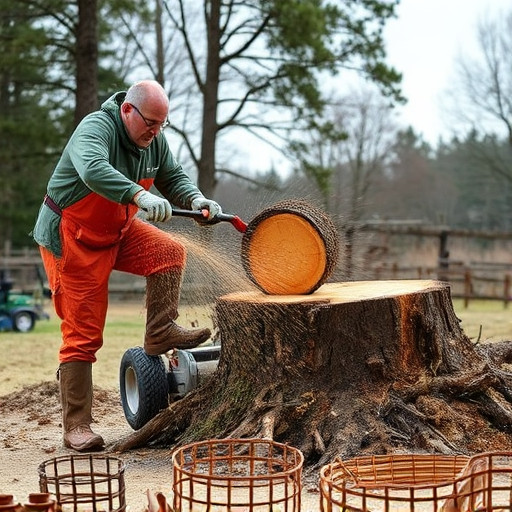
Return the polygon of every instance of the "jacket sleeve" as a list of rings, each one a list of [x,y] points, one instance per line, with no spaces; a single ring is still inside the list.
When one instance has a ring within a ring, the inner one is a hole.
[[[67,151],[68,157],[72,166],[76,171],[85,185],[91,190],[110,200],[123,204],[129,203],[135,194],[143,188],[114,167],[108,160],[117,136],[114,125],[104,116],[100,114],[84,119],[71,138],[68,144]]]

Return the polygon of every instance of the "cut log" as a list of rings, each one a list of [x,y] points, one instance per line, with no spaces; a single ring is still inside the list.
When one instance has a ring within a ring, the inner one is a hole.
[[[335,269],[338,262],[340,247],[337,230],[333,220],[322,210],[304,201],[286,200],[275,204],[265,209],[250,221],[242,240],[242,262],[248,278],[261,290],[272,295],[307,294],[312,293],[328,280]]]
[[[269,295],[259,292],[234,293],[219,298],[216,305],[216,324],[222,345],[218,368],[210,379],[179,402],[174,403],[137,432],[113,447],[120,450],[152,442],[169,445],[223,437],[269,437],[302,449],[306,466],[313,468],[332,461],[337,456],[351,457],[366,453],[387,453],[395,450],[469,453],[479,445],[476,438],[480,436],[483,449],[488,450],[499,431],[503,449],[512,448],[510,435],[512,410],[504,390],[509,388],[510,372],[489,360],[489,352],[478,351],[463,331],[453,308],[448,283],[430,280],[374,281],[325,284],[311,295]]]

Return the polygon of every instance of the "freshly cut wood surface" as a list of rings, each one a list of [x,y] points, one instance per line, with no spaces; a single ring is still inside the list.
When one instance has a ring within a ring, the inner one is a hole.
[[[327,264],[326,247],[321,235],[312,224],[298,215],[287,213],[280,213],[264,220],[257,226],[251,240],[248,253],[248,266],[253,277],[263,290],[270,294],[304,294],[315,288],[325,272]]]
[[[261,290],[270,295],[308,294],[312,293],[328,280],[337,266],[340,254],[340,247],[338,231],[332,219],[320,209],[303,201],[287,200],[266,208],[249,223],[242,239],[242,262],[248,277]]]
[[[365,300],[398,296],[444,289],[450,287],[447,283],[436,280],[389,280],[385,281],[359,281],[339,283],[327,283],[310,295],[268,295],[258,291],[237,292],[222,296],[221,301],[243,302],[278,303],[316,302],[339,303],[357,302]]]

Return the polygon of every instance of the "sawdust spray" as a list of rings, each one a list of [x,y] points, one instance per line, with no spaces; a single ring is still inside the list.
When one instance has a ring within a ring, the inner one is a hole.
[[[207,227],[198,227],[189,221],[189,225],[175,229],[172,224],[167,229],[172,237],[182,244],[186,248],[187,260],[183,278],[178,322],[185,327],[192,327],[205,326],[214,327],[214,308],[216,299],[222,295],[235,292],[257,290],[247,277],[242,267],[241,260],[241,237],[239,233],[234,234],[226,233],[233,227],[216,225]]]

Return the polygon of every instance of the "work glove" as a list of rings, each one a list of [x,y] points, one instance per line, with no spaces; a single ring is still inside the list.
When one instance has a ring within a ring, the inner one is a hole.
[[[165,199],[146,191],[142,191],[134,196],[133,201],[138,207],[147,213],[146,218],[148,221],[163,222],[170,220],[172,216],[172,208],[169,202]]]
[[[220,205],[216,202],[212,200],[207,199],[203,196],[195,198],[191,203],[192,210],[199,210],[206,209],[210,212],[206,220],[210,221],[214,219],[218,215],[222,213],[222,209]]]

